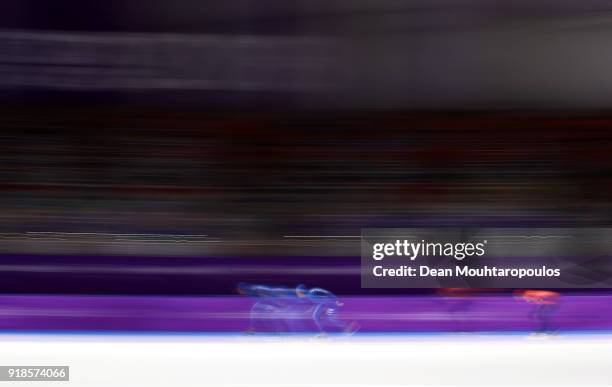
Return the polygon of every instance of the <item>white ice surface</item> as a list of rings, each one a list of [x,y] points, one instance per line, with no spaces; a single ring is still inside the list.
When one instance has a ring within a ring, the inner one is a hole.
[[[612,385],[612,335],[524,336],[449,335],[435,336],[365,336],[316,338],[310,337],[189,336],[123,335],[5,335],[0,335],[0,365],[36,366],[55,365],[70,365],[70,382],[18,382],[19,387],[51,385],[90,386],[284,386],[386,386],[411,385]]]

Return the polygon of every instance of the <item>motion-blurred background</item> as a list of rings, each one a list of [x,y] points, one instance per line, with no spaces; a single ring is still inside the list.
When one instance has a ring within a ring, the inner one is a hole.
[[[224,2],[141,0],[110,0],[105,2],[4,0],[0,6],[0,291],[5,294],[156,295],[234,295],[237,282],[321,286],[343,296],[385,293],[359,288],[359,237],[361,228],[439,226],[604,227],[611,224],[612,71],[612,4],[606,1],[328,0],[235,0]]]

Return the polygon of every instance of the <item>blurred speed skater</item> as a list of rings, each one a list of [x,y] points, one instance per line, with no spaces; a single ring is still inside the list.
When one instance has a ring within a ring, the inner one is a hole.
[[[515,292],[525,301],[533,305],[533,306],[529,313],[530,319],[536,320],[539,325],[538,332],[544,333],[553,331],[552,321],[559,307],[560,294],[554,291],[542,290],[522,290]]]
[[[353,333],[356,329],[356,323],[348,324],[337,317],[338,309],[344,305],[334,294],[327,290],[320,288],[308,288],[302,284],[294,288],[288,287],[274,287],[241,283],[237,287],[239,293],[257,299],[251,309],[249,332],[261,331],[266,332],[302,332],[315,331],[321,334],[329,332],[339,332]]]

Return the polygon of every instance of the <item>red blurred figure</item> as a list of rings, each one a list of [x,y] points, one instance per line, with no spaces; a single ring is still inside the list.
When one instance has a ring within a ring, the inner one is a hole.
[[[543,333],[551,332],[553,330],[551,323],[559,307],[560,298],[560,294],[557,292],[546,290],[519,290],[514,293],[528,303],[533,304],[533,307],[529,313],[529,317],[539,323],[539,328],[538,332]]]

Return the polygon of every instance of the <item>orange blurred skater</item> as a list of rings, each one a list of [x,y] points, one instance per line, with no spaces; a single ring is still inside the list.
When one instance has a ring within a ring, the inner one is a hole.
[[[523,290],[522,293],[522,297],[528,302],[538,304],[543,304],[548,305],[557,303],[561,295],[557,292],[546,290]]]
[[[516,292],[524,301],[533,305],[529,313],[529,318],[536,321],[539,325],[538,332],[545,333],[553,331],[552,321],[559,307],[560,294],[557,292],[546,290],[521,290]]]

